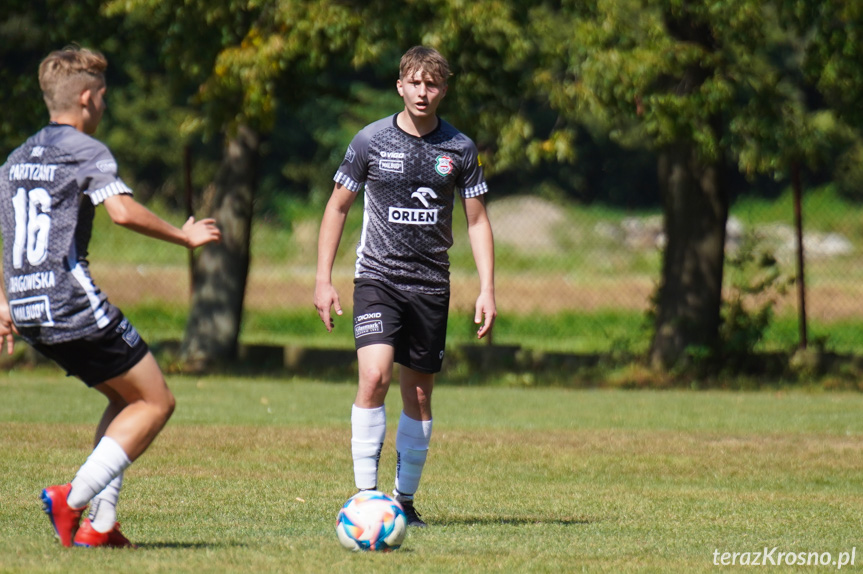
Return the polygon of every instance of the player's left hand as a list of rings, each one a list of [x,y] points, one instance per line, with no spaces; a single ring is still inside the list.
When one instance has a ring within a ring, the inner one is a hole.
[[[478,297],[476,303],[476,308],[474,322],[480,326],[477,332],[477,338],[481,339],[486,335],[491,332],[497,314],[494,295],[490,293],[482,292]]]

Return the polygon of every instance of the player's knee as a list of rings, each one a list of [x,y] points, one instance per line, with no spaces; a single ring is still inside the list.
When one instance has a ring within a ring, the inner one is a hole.
[[[172,415],[176,406],[176,401],[174,396],[171,391],[166,389],[166,391],[157,400],[152,403],[156,410],[160,419],[167,421]]]
[[[430,412],[431,406],[431,389],[426,389],[419,386],[411,387],[406,391],[401,392],[404,405],[412,412],[419,412],[421,413]]]
[[[361,382],[366,386],[374,388],[385,386],[388,382],[386,372],[376,366],[367,366],[362,369],[360,373]]]
[[[174,412],[176,407],[176,400],[173,394],[169,391],[168,391],[164,406],[166,419],[170,418]]]
[[[416,395],[417,405],[421,407],[430,406],[431,400],[431,389],[425,389],[421,387],[417,387],[416,391]]]

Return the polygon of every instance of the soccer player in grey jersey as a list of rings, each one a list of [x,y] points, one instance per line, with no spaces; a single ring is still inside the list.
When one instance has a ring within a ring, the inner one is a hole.
[[[173,413],[174,399],[159,368],[140,335],[92,281],[86,258],[96,206],[104,205],[113,222],[152,237],[192,248],[221,239],[213,219],[189,220],[179,229],[160,218],[132,199],[131,191],[117,175],[117,164],[106,146],[92,137],[105,111],[105,56],[95,51],[73,47],[50,53],[39,67],[39,82],[52,121],[13,152],[0,170],[0,225],[3,237],[3,261],[6,296],[0,289],[0,346],[5,338],[9,354],[13,349],[13,333],[17,333],[37,350],[106,396],[109,402],[96,431],[95,448],[70,484],[47,487],[42,493],[43,506],[63,546],[130,546],[116,522],[116,506],[125,468],[145,451]],[[82,511],[89,504],[89,517],[81,524]]]
[[[354,296],[354,333],[358,359],[359,383],[351,417],[354,473],[357,489],[376,489],[379,459],[386,431],[385,400],[395,363],[400,364],[399,380],[403,404],[396,437],[397,466],[394,495],[404,508],[411,526],[426,526],[414,508],[414,498],[427,456],[432,428],[431,397],[435,373],[440,371],[444,352],[449,296],[449,261],[447,253],[452,244],[452,215],[456,192],[460,195],[468,226],[468,233],[479,276],[480,290],[474,311],[480,339],[491,331],[495,318],[493,235],[483,199],[487,188],[474,143],[435,114],[447,90],[449,64],[436,50],[417,46],[405,53],[401,60],[397,89],[404,102],[404,110],[371,124],[356,134],[334,178],[335,186],[324,213],[319,236],[315,305],[328,332],[334,327],[330,309],[342,315],[339,297],[332,283],[333,264],[349,210],[361,186],[365,186],[363,228],[357,251]]]

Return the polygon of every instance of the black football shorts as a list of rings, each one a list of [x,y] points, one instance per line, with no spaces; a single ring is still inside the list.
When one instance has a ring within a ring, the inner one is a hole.
[[[31,344],[36,350],[62,367],[68,375],[78,377],[90,388],[124,373],[133,367],[144,358],[149,351],[148,346],[128,320],[121,315],[106,327],[91,335],[80,339],[48,345],[37,343]]]
[[[395,362],[422,373],[438,373],[441,369],[445,348],[449,302],[449,294],[428,294],[398,290],[380,281],[368,279],[356,279],[354,290],[354,327],[355,345],[357,349],[372,344],[387,344],[394,348]]]

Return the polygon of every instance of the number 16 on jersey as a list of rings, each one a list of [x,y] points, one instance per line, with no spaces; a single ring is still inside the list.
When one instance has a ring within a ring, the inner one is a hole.
[[[13,247],[13,267],[20,270],[23,266],[25,252],[29,265],[37,266],[44,262],[47,256],[48,244],[51,220],[48,214],[51,210],[51,196],[44,188],[35,188],[28,191],[19,187],[13,199],[13,204],[15,215],[15,229]]]

